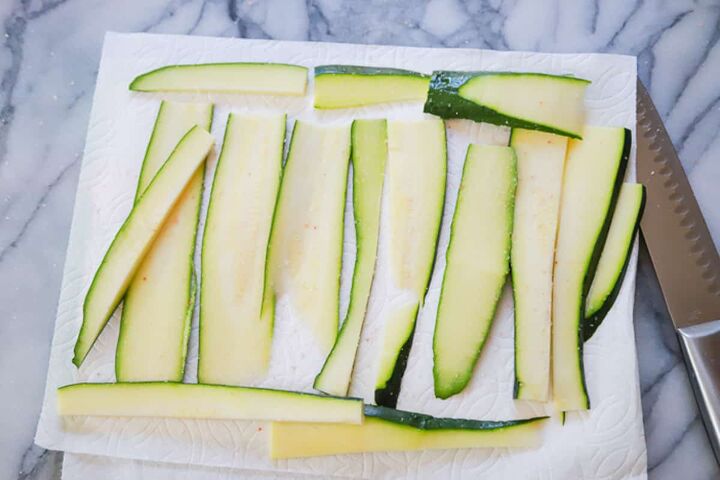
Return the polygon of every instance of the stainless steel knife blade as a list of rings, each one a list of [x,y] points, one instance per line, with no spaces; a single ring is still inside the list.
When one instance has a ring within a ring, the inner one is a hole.
[[[716,460],[720,463],[720,258],[678,156],[650,97],[642,83],[638,80],[637,97],[637,179],[645,185],[647,196],[645,209],[641,221],[641,229],[672,320],[676,328],[691,382]]]

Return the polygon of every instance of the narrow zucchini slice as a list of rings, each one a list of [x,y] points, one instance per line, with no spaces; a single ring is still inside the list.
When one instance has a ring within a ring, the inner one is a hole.
[[[559,228],[557,236],[553,285],[552,363],[553,367],[553,399],[560,411],[582,410],[590,407],[583,370],[583,330],[585,301],[607,233],[616,197],[621,183],[631,144],[630,131],[622,128],[588,127],[583,130],[583,140],[570,140],[568,146],[560,210]]]
[[[231,93],[240,93],[297,96],[305,96],[307,81],[307,68],[297,65],[266,63],[211,63],[209,64],[169,65],[139,75],[131,82],[129,89],[134,91],[153,92]]]
[[[484,421],[434,417],[422,414],[369,405],[365,405],[365,420],[359,425],[272,422],[271,427],[270,456],[275,459],[320,456],[350,453],[392,451],[407,451],[431,449],[493,448],[505,447],[524,448],[540,446],[546,417],[507,421]]]
[[[326,393],[339,396],[347,395],[365,315],[376,265],[381,201],[387,152],[387,120],[354,120],[352,127],[352,143],[351,152],[353,171],[353,206],[356,230],[357,250],[352,283],[349,308],[335,343],[314,383],[314,388]]]
[[[468,384],[492,324],[495,312],[509,269],[515,191],[517,182],[516,158],[513,149],[508,147],[470,145],[468,149],[451,228],[444,275],[433,339],[433,370],[435,394],[437,398],[445,399],[462,391]]]
[[[252,420],[273,420],[310,422],[361,423],[363,418],[363,405],[360,399],[330,397],[305,393],[248,387],[239,387],[219,385],[189,384],[166,382],[138,382],[134,383],[87,383],[70,385],[57,389],[57,401],[58,413],[62,416],[147,417]]]
[[[433,73],[425,106],[424,111],[445,118],[462,118],[516,128],[544,131],[574,138],[581,138],[584,121],[584,94],[589,81],[574,77],[532,73],[494,72],[461,72],[439,71]]]
[[[516,152],[518,165],[518,185],[516,193],[511,262],[514,301],[515,379],[514,397],[523,400],[546,401],[549,393],[550,377],[551,320],[552,302],[552,276],[562,183],[567,144],[567,138],[542,132],[513,128],[510,144]]]
[[[381,360],[377,373],[375,391],[375,399],[378,404],[390,407],[396,406],[401,383],[411,346],[418,309],[422,302],[428,287],[433,268],[445,197],[447,160],[445,130],[443,120],[430,118],[419,121],[388,121],[388,162],[386,176],[387,203],[389,219],[389,236],[390,276],[395,287],[408,293],[411,299],[397,310],[389,313],[385,321]]]
[[[118,382],[143,381],[181,381],[183,377],[190,326],[195,300],[195,284],[193,262],[196,234],[203,186],[204,168],[200,168],[189,182],[134,276],[125,296],[116,353],[115,371]],[[162,101],[146,152],[138,182],[136,203],[184,134],[195,124],[209,130],[212,121],[213,109],[212,104],[170,102]]]
[[[214,143],[213,137],[205,130],[198,126],[194,126],[184,135],[137,202],[115,237],[99,266],[86,295],[83,307],[83,322],[75,345],[73,363],[79,367],[122,298],[145,255],[160,231],[163,224],[190,181],[195,175]]]
[[[586,342],[595,332],[611,308],[619,292],[628,263],[644,204],[645,198],[644,188],[642,184],[626,183],[621,186],[617,201],[608,233],[588,295],[585,307],[584,338]]]
[[[331,109],[357,107],[381,103],[411,101],[424,101],[427,94],[430,77],[417,72],[399,69],[341,65],[316,66],[314,71],[315,87],[315,95],[314,106],[318,109]]]
[[[275,297],[288,294],[293,306],[314,335],[321,352],[326,355],[334,344],[338,331],[340,275],[341,271],[345,198],[350,152],[350,125],[334,126],[323,126],[297,121],[294,128],[275,213],[268,253],[268,272],[262,308],[262,322],[273,322]]]
[[[200,302],[198,382],[231,385],[247,384],[262,377],[266,372],[269,364],[272,334],[272,323],[260,318],[265,275],[266,250],[281,176],[286,117],[279,114],[267,116],[229,114],[224,140],[214,179],[203,239],[202,262],[202,286]]]

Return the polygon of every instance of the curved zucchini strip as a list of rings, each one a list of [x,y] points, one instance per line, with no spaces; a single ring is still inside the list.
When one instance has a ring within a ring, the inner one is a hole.
[[[263,376],[269,365],[272,336],[272,323],[260,318],[265,276],[266,251],[281,176],[286,117],[280,114],[266,116],[229,114],[223,146],[215,173],[203,239],[202,262],[202,287],[200,301],[198,382],[233,385],[246,384]]]
[[[552,308],[552,276],[564,165],[568,138],[542,132],[513,128],[510,144],[516,152],[518,168],[518,184],[515,205],[511,260],[511,267],[514,299],[515,379],[514,397],[521,400],[547,401],[550,381],[551,314]]]
[[[412,71],[399,69],[341,65],[316,66],[314,71],[315,87],[315,95],[314,106],[318,109],[332,109],[358,107],[382,103],[409,101],[424,101],[428,90],[429,76]]]
[[[210,63],[208,64],[168,65],[139,75],[130,84],[129,89],[133,91],[154,92],[228,93],[240,93],[297,96],[305,96],[307,81],[307,68],[299,65],[268,63]]]
[[[548,417],[544,417],[507,421],[484,421],[434,417],[427,415],[381,407],[366,405],[364,422],[360,425],[351,425],[304,423],[289,423],[275,422],[271,423],[270,456],[275,459],[321,456],[350,453],[390,451],[407,451],[433,449],[487,448],[507,447],[527,448],[540,446],[542,436],[542,429]]]
[[[585,307],[584,340],[589,340],[602,322],[612,306],[619,292],[629,260],[644,204],[645,198],[644,187],[640,184],[625,183],[621,187],[605,243],[587,298]]]
[[[361,423],[363,416],[362,401],[358,399],[333,397],[297,392],[248,387],[164,382],[138,382],[134,383],[87,383],[64,386],[57,389],[57,408],[60,416],[145,417],[252,420],[272,420],[312,422]]]
[[[446,256],[446,263],[433,340],[433,370],[435,397],[444,399],[461,392],[469,382],[493,321],[497,305],[509,271],[509,265],[517,173],[515,152],[508,147],[469,145],[465,161]]]
[[[195,175],[214,143],[213,137],[205,130],[198,126],[194,126],[184,135],[137,202],[115,237],[99,266],[86,295],[83,307],[83,322],[75,345],[73,362],[76,366],[80,366],[125,293],[133,277],[150,247],[160,231],[163,224],[188,183]]]
[[[557,238],[553,284],[552,362],[553,368],[553,398],[559,410],[565,411],[588,409],[590,404],[585,383],[583,367],[583,344],[584,304],[604,243],[618,191],[621,184],[631,145],[630,131],[622,128],[588,127],[583,132],[583,141],[571,140],[568,145],[561,201],[559,227]]]
[[[115,369],[117,381],[182,381],[195,296],[193,258],[203,185],[204,168],[200,168],[190,181],[168,218],[132,280],[124,299],[116,355]],[[142,166],[135,199],[136,203],[182,136],[195,124],[209,130],[212,120],[213,108],[211,104],[185,103],[162,101]]]
[[[584,121],[584,92],[590,81],[574,77],[532,73],[494,72],[462,72],[438,71],[433,73],[425,106],[423,111],[445,118],[463,118],[476,121],[532,130],[538,130],[574,138],[581,138]]]
[[[352,127],[352,135],[351,159],[353,167],[353,205],[356,230],[357,250],[348,311],[335,343],[314,383],[314,388],[328,394],[343,396],[347,395],[368,302],[376,264],[381,201],[387,151],[387,120],[354,120]]]
[[[410,294],[412,300],[395,311],[390,311],[385,321],[382,351],[376,378],[375,399],[378,404],[391,407],[396,405],[412,341],[418,311],[428,288],[433,268],[445,197],[447,161],[445,130],[443,120],[431,118],[418,121],[388,121],[388,162],[386,176],[387,205],[389,214],[389,235],[390,275],[395,287]]]
[[[338,329],[340,276],[341,272],[345,199],[350,152],[350,125],[334,126],[323,126],[297,121],[295,124],[276,207],[268,253],[266,281],[262,309],[263,322],[273,322],[275,295],[289,295],[292,305],[307,324],[323,354],[329,352],[335,341]]]

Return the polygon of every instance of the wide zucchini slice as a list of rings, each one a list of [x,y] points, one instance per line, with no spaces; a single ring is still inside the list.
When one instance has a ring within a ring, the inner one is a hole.
[[[314,107],[318,109],[332,109],[357,107],[382,103],[409,101],[424,101],[427,94],[430,77],[413,71],[390,68],[383,68],[343,65],[327,65],[315,67],[314,71],[315,91]]]
[[[146,417],[250,420],[279,420],[291,422],[327,422],[360,424],[363,418],[363,405],[360,399],[330,397],[306,393],[249,387],[163,382],[137,382],[133,383],[87,383],[64,386],[57,389],[57,408],[60,416]]]
[[[564,165],[567,147],[567,138],[543,132],[513,128],[510,144],[517,154],[518,182],[515,205],[511,262],[514,301],[515,379],[514,395],[516,399],[539,401],[546,401],[549,393],[550,379],[550,363],[553,266]]]
[[[340,275],[341,271],[345,199],[350,153],[350,125],[323,126],[297,120],[294,128],[274,217],[270,242],[268,248],[268,270],[262,306],[262,322],[273,322],[275,297],[288,294],[292,305],[313,334],[320,350],[325,356],[334,344],[338,331]]]
[[[583,132],[583,140],[569,140],[566,160],[556,247],[553,286],[552,362],[553,368],[553,400],[560,411],[589,409],[590,405],[585,382],[583,367],[583,332],[585,301],[607,233],[616,197],[621,183],[631,144],[631,135],[629,130],[621,128],[587,126]]]
[[[116,353],[115,369],[117,381],[179,381],[183,379],[190,325],[195,301],[195,285],[193,259],[198,219],[203,186],[204,168],[198,170],[185,189],[134,276],[125,296]],[[151,138],[147,148],[138,182],[136,197],[137,201],[184,134],[195,124],[209,130],[212,121],[213,105],[204,103],[186,103],[163,101],[160,106]]]
[[[240,93],[297,96],[305,95],[307,83],[307,68],[297,65],[270,63],[209,63],[207,64],[167,65],[137,76],[130,84],[129,89],[134,91],[153,92],[227,93]]]
[[[365,316],[376,264],[382,192],[387,154],[387,120],[354,120],[352,127],[352,137],[351,158],[353,169],[353,206],[356,231],[357,249],[348,311],[334,345],[314,383],[314,388],[329,394],[341,396],[347,395],[362,328]]]
[[[187,185],[196,173],[214,144],[214,139],[207,131],[198,126],[194,126],[184,135],[138,200],[112,242],[97,270],[84,300],[82,325],[75,345],[73,362],[76,366],[80,366],[125,293],[133,277],[168,216]]]
[[[509,447],[520,448],[536,447],[540,445],[546,417],[506,421],[485,421],[435,417],[366,404],[364,422],[360,425],[272,422],[271,427],[270,454],[273,459],[320,456],[351,453],[391,451],[407,451],[431,449],[489,448]]]
[[[393,408],[396,404],[412,341],[418,309],[422,303],[432,274],[445,197],[447,161],[445,128],[442,119],[429,118],[418,121],[388,121],[388,161],[386,175],[387,212],[389,225],[389,252],[390,276],[394,287],[405,292],[407,301],[386,314],[379,366],[376,377],[375,402]]]
[[[574,138],[581,138],[584,121],[584,93],[590,81],[570,76],[561,76],[535,73],[491,72],[464,72],[438,71],[433,73],[425,106],[424,111],[445,118],[462,118],[516,128],[545,131]]]
[[[619,292],[629,260],[635,236],[637,232],[645,199],[644,185],[631,183],[624,183],[621,187],[615,207],[607,236],[587,298],[585,306],[584,338],[585,342],[593,335],[611,308]]]
[[[446,256],[446,262],[433,339],[433,370],[435,397],[445,399],[462,391],[471,379],[474,368],[492,324],[495,312],[509,269],[510,252],[517,173],[515,153],[508,147],[469,145],[465,161]]]
[[[273,213],[281,176],[286,117],[280,114],[263,116],[229,114],[224,140],[214,179],[203,239],[202,262],[202,287],[200,301],[198,382],[233,385],[246,384],[263,377],[269,365],[272,336],[272,323],[260,317],[265,279],[265,260]]]

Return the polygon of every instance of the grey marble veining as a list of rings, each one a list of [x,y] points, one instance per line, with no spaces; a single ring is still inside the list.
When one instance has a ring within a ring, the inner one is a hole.
[[[648,87],[679,151],[716,243],[720,243],[720,86],[720,0],[507,0],[466,1],[462,0],[403,1],[279,0],[214,1],[180,0],[2,0],[0,8],[0,302],[0,479],[59,479],[60,455],[31,446],[42,397],[48,354],[86,126],[104,32],[108,30],[407,45],[532,50],[555,52],[594,51],[637,55],[640,75]],[[635,317],[650,479],[708,479],[720,477],[695,408],[678,348],[647,253],[641,251]]]

